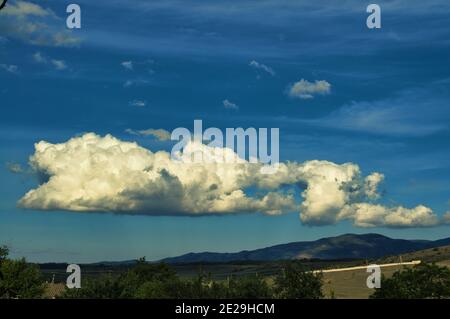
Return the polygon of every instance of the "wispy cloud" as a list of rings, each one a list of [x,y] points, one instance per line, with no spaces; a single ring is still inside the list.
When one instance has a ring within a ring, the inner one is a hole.
[[[260,70],[262,70],[267,73],[271,75],[271,76],[275,76],[275,71],[271,68],[264,64],[258,62],[254,60],[252,60],[249,64],[250,67]]]
[[[159,140],[160,141],[166,141],[171,140],[171,133],[166,130],[162,129],[155,129],[137,130],[127,129],[126,132],[127,133],[134,135],[145,136],[152,136]]]
[[[2,64],[0,64],[0,69],[2,69],[6,71],[7,72],[14,74],[18,74],[19,68],[18,70],[18,66],[14,65]]]
[[[140,79],[129,79],[128,81],[127,79],[123,85],[126,89],[127,88],[134,86],[140,86],[149,84],[149,82],[148,80]]]
[[[120,64],[126,69],[129,70],[133,70],[134,66],[133,68],[133,62],[131,61],[125,61]]]
[[[40,52],[35,52],[37,53],[33,54],[33,59],[36,63],[41,64],[51,64],[55,69],[59,71],[67,69],[68,67],[65,61],[64,60],[54,59],[45,56]]]
[[[222,105],[223,103],[224,108],[229,109],[235,110],[239,110],[239,106],[235,103],[232,102],[227,99],[226,99],[222,101]]]
[[[148,103],[144,100],[142,100],[136,99],[138,100],[134,100],[130,102],[129,103],[130,106],[141,107],[145,107],[147,104]]]
[[[51,60],[51,62],[56,69],[59,70],[63,70],[67,68],[67,66],[65,62],[66,61],[60,60],[53,60],[55,59]]]
[[[450,96],[444,93],[444,85],[449,85],[444,83],[433,89],[413,89],[403,91],[390,98],[383,99],[376,101],[370,101],[353,102],[340,108],[328,115],[319,119],[303,120],[303,122],[319,126],[351,131],[356,131],[380,135],[403,136],[424,136],[436,133],[440,131],[449,129],[449,124],[450,119],[448,111],[448,106],[450,102]]]
[[[5,164],[7,168],[11,173],[18,174],[23,173],[24,171],[24,170],[20,164],[16,163],[9,162]]]

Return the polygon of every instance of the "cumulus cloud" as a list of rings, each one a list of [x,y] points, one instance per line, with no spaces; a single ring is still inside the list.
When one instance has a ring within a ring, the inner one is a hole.
[[[236,104],[232,102],[227,99],[226,99],[222,101],[223,106],[227,109],[229,109],[238,110],[239,108],[240,107]]]
[[[288,95],[293,98],[308,99],[312,99],[316,95],[325,95],[330,93],[331,89],[331,84],[324,80],[319,80],[321,81],[316,80],[315,82],[310,82],[304,79],[301,80],[291,85],[288,89]]]
[[[381,205],[377,205],[366,203],[357,203],[345,207],[338,218],[342,219],[349,218],[353,220],[356,226],[365,227],[376,227],[383,226],[400,228],[407,227],[427,227],[436,225],[440,222],[437,217],[430,208],[420,205],[411,209],[401,207],[388,208]]]
[[[47,177],[38,187],[25,194],[18,204],[25,208],[42,210],[101,211],[128,214],[163,215],[184,215],[229,214],[258,212],[273,215],[299,211],[302,222],[311,225],[327,225],[350,219],[356,226],[365,227],[385,226],[390,227],[417,227],[436,225],[437,219],[431,209],[421,205],[415,208],[387,207],[371,203],[370,200],[378,197],[377,188],[384,178],[379,172],[363,177],[358,165],[352,163],[340,164],[317,160],[300,163],[293,162],[281,163],[276,174],[266,175],[260,173],[261,164],[251,164],[227,148],[218,148],[193,142],[187,144],[182,154],[174,161],[166,151],[153,152],[134,143],[124,142],[109,135],[103,137],[89,133],[60,144],[53,144],[43,141],[35,144],[35,152],[30,159],[30,165],[38,175]],[[186,159],[198,152],[213,159],[207,163],[194,163]],[[295,196],[299,184],[302,188],[303,201],[299,203]],[[236,161],[229,163],[217,160],[220,156],[235,157]],[[281,190],[282,186],[291,187],[289,191]],[[252,191],[253,196],[246,193],[251,187]],[[149,135],[158,130],[148,130]]]
[[[247,182],[241,180],[245,175],[246,165],[238,164],[226,167],[217,164],[203,165],[179,163],[170,159],[170,154],[166,152],[154,153],[133,143],[123,142],[111,136],[101,137],[94,134],[87,134],[60,144],[51,144],[43,141],[35,145],[36,151],[29,161],[33,169],[48,177],[47,181],[36,189],[29,192],[19,201],[19,205],[26,208],[48,210],[60,209],[74,211],[109,211],[119,213],[136,213],[153,215],[168,214],[186,214],[190,215],[235,213],[260,211],[264,213],[275,214],[287,208],[293,209],[293,197],[270,192],[259,198],[247,196],[242,188]],[[198,150],[206,146],[190,145]]]
[[[252,60],[249,64],[249,66],[256,69],[261,70],[271,75],[271,76],[275,76],[275,71],[271,68],[264,64],[258,62],[254,60]]]
[[[61,19],[51,10],[43,7],[37,4],[26,1],[15,1],[7,5],[2,11],[2,18],[0,21],[0,36],[15,38],[31,44],[38,45],[63,46],[77,46],[82,40],[72,35],[72,33],[64,29],[64,24],[61,24]]]
[[[127,129],[126,132],[130,134],[144,136],[152,136],[159,140],[160,141],[166,141],[171,140],[171,133],[166,130],[162,129],[155,129],[137,130]]]

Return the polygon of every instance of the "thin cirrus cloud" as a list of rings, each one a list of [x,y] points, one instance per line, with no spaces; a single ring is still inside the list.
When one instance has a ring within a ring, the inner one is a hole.
[[[127,133],[134,135],[143,136],[152,136],[156,138],[157,140],[162,141],[167,141],[171,140],[171,134],[169,131],[162,129],[155,129],[137,130],[127,129],[126,132]]]
[[[301,80],[289,86],[287,92],[288,96],[292,98],[309,99],[313,99],[317,95],[325,95],[330,94],[331,90],[331,84],[324,80],[317,80],[314,82],[310,82],[302,78]]]
[[[36,45],[62,47],[70,47],[77,46],[81,43],[81,39],[73,35],[73,33],[65,29],[65,24],[61,22],[61,18],[56,15],[52,10],[31,2],[25,1],[10,2],[1,12],[2,18],[0,21],[0,36],[17,39],[30,44]]]
[[[312,160],[301,163],[294,162],[280,163],[277,174],[265,175],[260,172],[261,164],[252,164],[240,158],[231,149],[223,148],[221,153],[215,148],[195,142],[188,143],[179,161],[172,160],[170,153],[163,151],[153,152],[134,143],[122,141],[110,135],[102,137],[91,132],[59,144],[42,141],[35,145],[35,152],[30,158],[30,166],[35,173],[48,178],[37,187],[28,192],[17,202],[20,207],[38,210],[63,210],[75,212],[109,212],[119,214],[190,216],[239,214],[257,212],[274,216],[299,210],[301,223],[309,225],[328,225],[348,220],[359,227],[430,227],[442,223],[431,209],[423,205],[412,208],[384,206],[375,202],[381,198],[378,189],[385,176],[376,172],[364,177],[358,165],[352,163],[338,164],[327,161]],[[215,160],[204,164],[191,163],[185,159],[198,152]],[[220,154],[237,161],[224,164],[219,161]],[[302,202],[297,201],[294,193],[300,191]],[[248,188],[257,189],[253,195],[246,194]],[[282,185],[290,187],[290,191],[280,191]],[[304,189],[297,188],[299,184],[305,185]]]
[[[353,102],[343,106],[328,115],[318,119],[302,120],[300,121],[306,124],[311,124],[316,126],[343,130],[361,132],[373,134],[404,137],[425,136],[449,129],[448,123],[450,119],[448,112],[448,106],[450,102],[450,96],[444,88],[448,84],[448,80],[439,84],[435,84],[431,87],[423,89],[410,89],[399,92],[392,97],[374,101],[367,101]]]

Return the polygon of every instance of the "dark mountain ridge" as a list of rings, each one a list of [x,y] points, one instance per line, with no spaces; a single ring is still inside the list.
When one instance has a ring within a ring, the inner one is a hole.
[[[415,240],[393,239],[383,235],[377,234],[345,234],[340,236],[324,238],[314,241],[305,241],[282,244],[254,250],[246,250],[234,253],[220,253],[212,252],[190,253],[176,257],[167,258],[160,261],[173,264],[176,263],[198,263],[202,262],[213,263],[224,263],[236,261],[267,261],[301,259],[372,259],[377,258],[447,245],[450,245],[450,238],[442,239],[434,241],[426,240]]]

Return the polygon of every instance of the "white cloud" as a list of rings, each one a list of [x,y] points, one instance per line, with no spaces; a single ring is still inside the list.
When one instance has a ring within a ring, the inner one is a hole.
[[[126,132],[130,134],[144,136],[152,136],[159,140],[160,141],[166,141],[171,140],[171,133],[166,130],[162,129],[155,129],[137,130],[127,129]]]
[[[63,70],[67,68],[67,66],[65,62],[66,61],[61,60],[57,60],[53,59],[52,61],[51,59],[51,62],[56,69],[59,70]]]
[[[426,227],[438,225],[439,221],[437,217],[430,208],[420,205],[411,209],[401,207],[388,208],[383,206],[366,203],[356,203],[358,204],[347,205],[343,210],[340,217],[342,219],[349,218],[353,220],[356,226],[363,227],[377,227],[382,226],[403,228],[401,227]]]
[[[331,89],[331,84],[324,80],[317,81],[316,79],[315,83],[302,79],[295,83],[288,88],[288,95],[293,98],[310,99],[314,98],[314,95],[325,95],[330,93]]]
[[[424,136],[447,130],[450,119],[448,108],[449,97],[446,89],[449,84],[448,80],[440,84],[433,84],[426,88],[417,88],[405,90],[397,93],[391,97],[379,100],[371,101],[355,101],[342,106],[335,111],[319,119],[307,120],[302,122],[309,124],[342,130],[392,136]]]
[[[253,60],[249,63],[249,67],[250,66],[256,69],[262,70],[269,74],[273,76],[275,76],[275,71],[271,68],[266,65],[260,63],[254,60]]]
[[[37,53],[33,54],[33,58],[36,63],[39,63],[44,64],[48,63],[47,58],[43,56],[40,52],[35,52]]]
[[[147,102],[143,100],[134,100],[129,103],[130,106],[141,107],[145,107],[147,104]]]
[[[26,208],[43,210],[102,211],[126,214],[167,215],[188,215],[246,213],[258,212],[273,215],[300,210],[300,218],[303,223],[311,225],[329,225],[344,220],[350,220],[359,227],[414,227],[431,226],[437,223],[436,215],[428,208],[421,205],[412,209],[401,207],[387,207],[366,202],[379,196],[376,189],[383,179],[382,175],[376,172],[364,178],[357,164],[349,163],[339,165],[331,162],[314,160],[301,163],[289,162],[280,164],[276,174],[264,175],[260,173],[261,165],[248,163],[228,148],[219,149],[192,142],[186,146],[184,156],[199,152],[214,159],[223,154],[237,158],[237,162],[224,164],[214,161],[207,164],[196,164],[185,161],[185,157],[181,156],[181,162],[172,160],[169,153],[161,151],[155,153],[134,143],[124,142],[109,135],[103,137],[89,133],[60,144],[53,144],[43,141],[35,144],[35,153],[30,159],[30,166],[41,176],[48,176],[48,180],[29,192],[19,201],[19,205]],[[297,202],[294,195],[297,185],[304,185],[302,204]],[[137,133],[130,129],[131,133],[155,135],[158,130],[148,130]],[[279,191],[282,185],[291,186],[291,191]],[[256,190],[255,195],[249,195],[245,192],[250,188]]]
[[[11,173],[19,174],[24,172],[24,171],[21,165],[17,163],[13,163],[9,162],[5,164],[7,168]]]
[[[125,82],[123,86],[126,88],[128,88],[134,86],[139,86],[146,85],[150,82],[149,81],[141,79],[135,79],[131,80],[131,79]]]
[[[33,3],[24,1],[16,1],[16,4],[11,3],[1,12],[7,16],[12,16],[24,18],[24,17],[31,16],[45,17],[46,16],[53,15],[52,11],[48,9],[45,9]]]
[[[131,61],[125,61],[120,64],[126,69],[129,70],[133,70],[133,62]]]
[[[442,223],[445,224],[450,225],[450,211],[446,212],[443,216]]]
[[[35,52],[37,53],[33,54],[33,59],[36,63],[43,64],[48,64],[50,63],[55,69],[60,71],[63,70],[67,69],[67,65],[65,61],[63,60],[53,59],[45,56],[40,52]]]
[[[227,99],[226,99],[222,101],[223,106],[227,109],[229,109],[238,110],[239,108],[240,107],[236,104],[232,102]]]
[[[18,66],[14,65],[2,64],[0,64],[0,68],[8,72],[13,74],[17,74],[18,72]]]
[[[2,18],[0,21],[0,36],[15,38],[34,45],[57,46],[63,46],[67,47],[74,46],[78,46],[82,42],[80,38],[73,36],[72,32],[65,30],[65,24],[61,23],[61,19],[51,10],[43,7],[37,4],[26,1],[15,1],[8,4],[2,11]]]
[[[122,142],[109,135],[103,138],[93,134],[86,134],[81,137],[74,138],[65,143],[55,145],[45,142],[36,143],[36,152],[31,158],[31,164],[34,169],[49,176],[49,181],[29,192],[20,200],[19,205],[26,208],[46,210],[60,209],[74,211],[109,211],[119,213],[136,213],[152,215],[167,214],[185,214],[189,215],[210,214],[220,214],[258,211],[270,214],[274,214],[286,209],[294,209],[292,197],[269,192],[260,198],[246,196],[242,188],[246,184],[240,180],[247,170],[246,165],[238,164],[223,168],[220,164],[200,165],[179,163],[171,160],[167,152],[154,153],[133,143]],[[205,146],[191,145],[192,148],[208,151]]]

